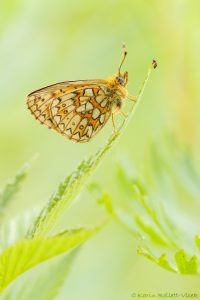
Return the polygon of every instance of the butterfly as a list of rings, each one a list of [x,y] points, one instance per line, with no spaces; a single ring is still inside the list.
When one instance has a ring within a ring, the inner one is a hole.
[[[111,117],[115,131],[114,115],[120,111],[125,116],[121,109],[125,99],[136,101],[136,97],[129,95],[126,86],[128,82],[128,72],[121,72],[121,68],[127,55],[127,51],[124,45],[123,48],[123,56],[116,75],[109,79],[105,80],[88,80],[66,81],[54,84],[35,91],[31,93],[27,96],[27,106],[31,113],[40,123],[57,132],[74,142],[80,143],[89,142],[104,126]]]

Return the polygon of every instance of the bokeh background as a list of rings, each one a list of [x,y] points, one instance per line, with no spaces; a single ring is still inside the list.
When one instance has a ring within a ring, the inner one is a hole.
[[[61,180],[86,156],[92,153],[105,142],[112,129],[111,123],[89,144],[77,145],[48,130],[33,119],[26,107],[25,98],[28,93],[47,85],[66,80],[107,78],[115,73],[121,57],[121,45],[125,42],[128,49],[128,56],[123,68],[129,72],[129,80],[128,89],[131,94],[137,94],[152,59],[158,60],[158,68],[150,79],[139,107],[120,141],[104,161],[95,174],[93,180],[102,182],[109,191],[115,191],[116,187],[113,174],[113,164],[117,156],[128,156],[137,168],[141,167],[150,144],[155,142],[159,148],[159,141],[166,132],[171,132],[178,141],[183,142],[191,148],[194,155],[198,156],[200,143],[199,126],[200,107],[199,103],[200,61],[200,2],[187,0],[103,0],[99,1],[87,0],[51,0],[9,0],[0,2],[0,179],[1,187],[11,177],[22,164],[38,153],[38,157],[33,164],[29,177],[20,195],[20,201],[10,207],[10,214],[14,217],[22,211],[31,209],[43,205]],[[101,299],[118,300],[131,299],[131,292],[200,292],[199,279],[191,276],[178,276],[163,270],[137,255],[135,242],[126,231],[116,224],[112,224],[85,245],[81,254],[76,262],[72,273],[59,296],[58,300],[67,299]],[[62,221],[63,226],[67,224],[73,225],[98,223],[99,209],[94,199],[86,194],[79,199],[70,216],[65,216]],[[130,103],[126,102],[124,110],[128,110]],[[122,120],[118,115],[117,124]]]

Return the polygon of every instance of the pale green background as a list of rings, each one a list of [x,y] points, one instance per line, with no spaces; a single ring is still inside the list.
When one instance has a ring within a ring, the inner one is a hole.
[[[53,83],[66,80],[106,78],[115,73],[121,56],[121,46],[124,41],[128,49],[128,56],[123,68],[129,71],[129,82],[128,89],[131,94],[136,94],[143,80],[150,62],[155,57],[158,62],[158,68],[149,81],[139,108],[120,141],[95,174],[94,179],[102,182],[107,190],[114,191],[116,187],[113,177],[113,168],[115,157],[122,155],[128,155],[137,167],[141,167],[149,145],[154,141],[159,145],[159,140],[166,131],[173,132],[177,140],[184,141],[198,154],[199,149],[200,39],[200,2],[196,0],[105,0],[98,1],[88,0],[83,1],[45,0],[12,0],[0,2],[0,181],[2,186],[16,171],[23,163],[39,152],[39,156],[34,163],[25,186],[20,195],[20,204],[13,204],[10,209],[11,217],[26,209],[37,207],[46,201],[62,178],[68,173],[86,156],[92,153],[105,141],[112,129],[111,123],[89,144],[77,145],[50,131],[34,120],[26,108],[25,99],[27,94],[34,90]],[[179,276],[163,270],[150,262],[136,255],[136,242],[126,231],[116,224],[112,224],[85,245],[74,266],[73,271],[58,299],[111,300],[130,300],[132,292],[198,292],[200,297],[199,277]],[[95,203],[93,197],[83,196],[73,209],[73,214],[68,221],[63,220],[63,225],[67,223],[75,225],[99,223],[104,212]],[[128,101],[124,108],[125,112],[129,106]],[[117,116],[117,123],[122,120]]]

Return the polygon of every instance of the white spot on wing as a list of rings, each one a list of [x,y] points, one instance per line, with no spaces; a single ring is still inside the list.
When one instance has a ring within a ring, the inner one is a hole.
[[[86,105],[86,111],[92,110],[93,109],[93,105],[89,102],[87,102]]]
[[[60,123],[61,119],[61,116],[56,115],[54,118],[54,119],[57,124]]]
[[[42,115],[38,118],[41,122],[44,122],[45,121],[45,117],[46,116]]]
[[[68,93],[70,94],[66,94],[61,97],[63,102],[64,101],[65,101],[75,97],[77,95],[74,93]]]
[[[57,107],[53,107],[51,111],[52,111],[52,114],[53,116],[57,114],[59,109]]]
[[[71,129],[70,128],[64,131],[64,133],[69,137],[73,136],[72,135]]]
[[[53,128],[51,121],[47,119],[46,121],[45,119],[45,123],[48,127]]]
[[[52,106],[55,106],[61,102],[56,98],[54,101],[53,99]]]
[[[100,103],[105,99],[105,96],[101,95],[100,96],[96,96],[96,100],[99,104]]]
[[[34,111],[36,112],[34,113],[37,118],[40,114],[41,113],[37,110],[38,111]]]
[[[100,122],[103,123],[104,123],[105,118],[105,114],[101,114],[100,118]]]
[[[84,105],[82,105],[76,109],[76,112],[82,112],[86,110],[86,106]]]
[[[101,89],[100,89],[98,93],[98,95],[105,95],[104,91]]]
[[[92,89],[85,89],[84,96],[94,96],[93,91]]]
[[[71,137],[76,140],[80,140],[80,133],[78,132]]]
[[[61,123],[57,126],[62,130],[60,131],[64,131],[65,127],[63,123]]]
[[[93,110],[92,117],[93,119],[97,119],[100,114],[100,110],[96,108]]]
[[[86,137],[91,137],[93,131],[93,127],[90,125],[86,127],[85,134],[84,135],[88,136]]]
[[[37,111],[37,106],[35,105],[34,104],[31,108],[31,110],[33,113],[36,109]]]
[[[101,107],[105,107],[108,101],[105,99],[105,100],[101,102]]]
[[[80,102],[85,103],[90,100],[90,97],[86,96],[82,96],[80,97],[79,98]]]

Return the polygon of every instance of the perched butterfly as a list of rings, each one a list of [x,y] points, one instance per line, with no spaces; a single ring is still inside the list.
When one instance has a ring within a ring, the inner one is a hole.
[[[120,111],[124,115],[121,109],[123,103],[126,98],[136,102],[136,97],[129,95],[126,87],[128,80],[128,72],[121,72],[121,68],[127,54],[125,47],[123,47],[123,57],[118,69],[117,73],[114,77],[107,80],[87,80],[67,81],[51,85],[35,91],[28,95],[27,100],[27,104],[29,109],[36,119],[41,123],[61,134],[73,141],[78,143],[90,141],[104,126],[111,116],[115,131],[114,114]]]

